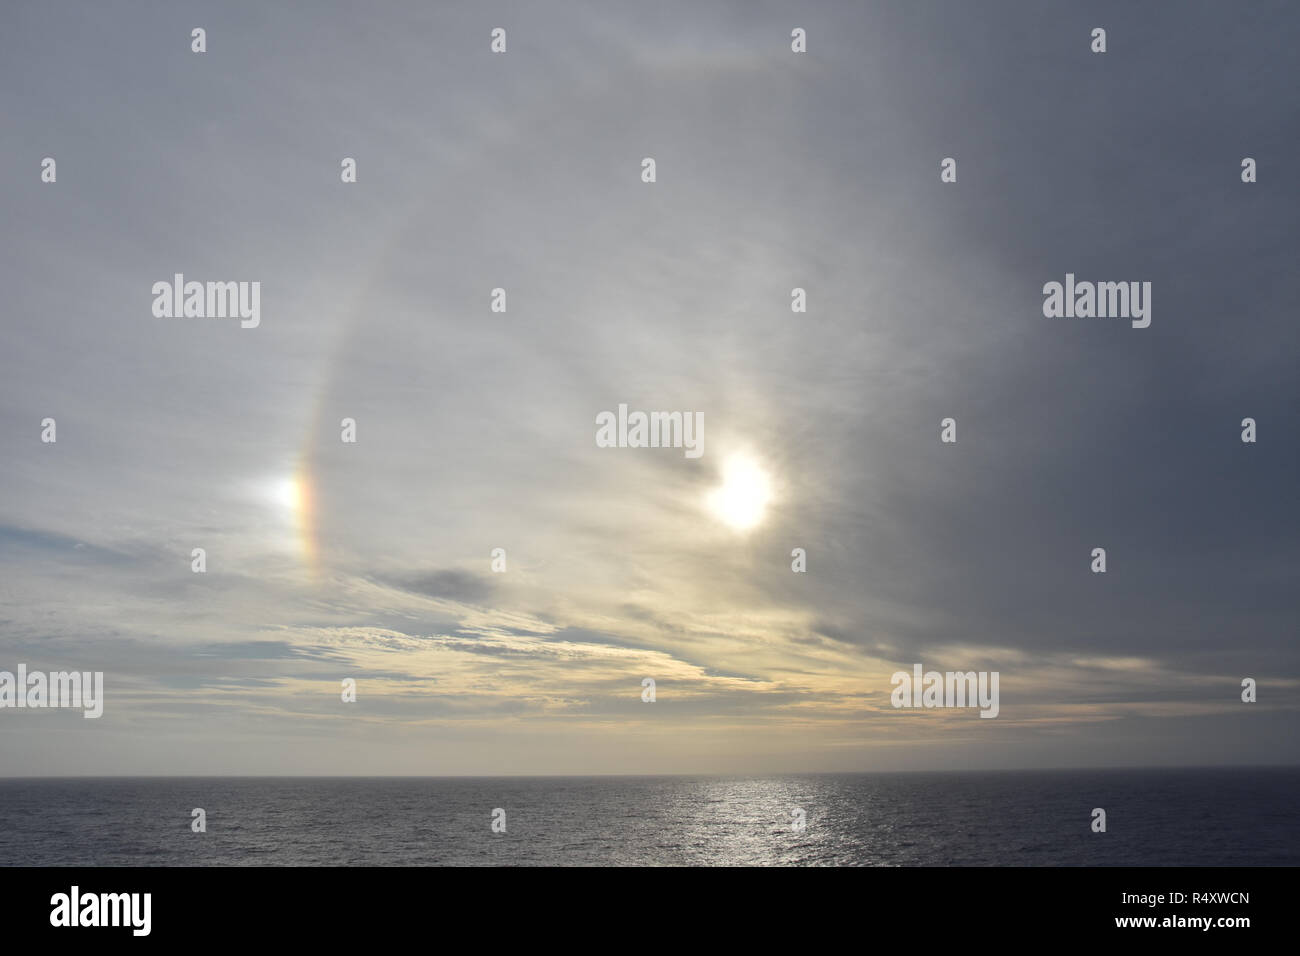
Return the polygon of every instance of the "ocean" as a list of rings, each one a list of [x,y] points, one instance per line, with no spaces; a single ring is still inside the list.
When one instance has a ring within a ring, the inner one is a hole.
[[[478,865],[1083,866],[1294,866],[1300,863],[1300,767],[797,775],[746,777],[261,778],[104,778],[0,779],[0,866]],[[1106,833],[1092,832],[1093,808],[1106,811]],[[192,832],[193,809],[205,810],[206,833]]]

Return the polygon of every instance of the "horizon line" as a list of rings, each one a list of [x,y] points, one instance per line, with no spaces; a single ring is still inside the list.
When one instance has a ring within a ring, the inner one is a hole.
[[[705,773],[683,772],[640,773],[470,774],[176,774],[70,775],[0,775],[0,783],[11,781],[91,780],[260,779],[337,780],[445,780],[468,779],[578,779],[607,778],[638,779],[676,777],[692,778],[742,778],[821,776],[935,774],[1002,774],[1135,771],[1242,770],[1300,770],[1300,763],[1284,764],[1238,764],[1137,766],[1132,765],[1025,768],[873,770],[809,771],[788,771],[761,773]]]

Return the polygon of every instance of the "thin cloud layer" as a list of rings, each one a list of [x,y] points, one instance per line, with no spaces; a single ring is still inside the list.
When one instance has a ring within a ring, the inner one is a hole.
[[[599,5],[306,10],[192,6],[129,15],[18,4],[0,35],[0,87],[9,133],[0,161],[6,347],[0,353],[0,665],[104,670],[108,703],[98,722],[61,712],[0,714],[4,773],[625,773],[1296,761],[1298,505],[1295,184],[1285,169],[1297,122],[1293,8],[1166,10],[1102,7],[1112,50],[1088,53],[1088,22],[1028,3],[872,9],[741,5],[615,10]],[[1001,672],[1001,714],[894,709],[889,676],[918,662],[928,669]],[[1153,324],[1044,318],[1042,286],[1065,277],[1151,281]],[[149,287],[175,275],[261,282],[261,322],[151,316]],[[703,413],[704,451],[596,447],[596,416],[618,407]],[[759,524],[740,534],[707,507],[732,455],[759,461],[773,492]],[[509,53],[488,53],[488,30],[507,26]],[[808,29],[809,53],[789,53],[791,27]],[[1239,182],[1241,157],[1259,160],[1259,183]],[[192,26],[208,29],[208,53],[188,51]],[[57,184],[39,182],[41,157],[58,159]],[[357,184],[338,181],[343,156],[358,159]],[[1259,681],[1259,703],[1240,702],[1243,677]],[[1107,548],[1107,574],[1088,571],[1094,547]],[[958,183],[939,182],[945,156],[957,157]],[[1256,445],[1238,439],[1246,416],[1260,423]],[[39,441],[44,417],[58,420],[57,443]],[[959,440],[940,443],[940,420],[952,416]],[[807,289],[808,312],[791,312],[792,288]],[[340,701],[341,679],[357,680],[357,703]],[[806,549],[807,573],[791,573],[792,549]],[[640,182],[645,156],[657,159],[657,182]],[[496,287],[507,289],[507,312],[488,309]]]

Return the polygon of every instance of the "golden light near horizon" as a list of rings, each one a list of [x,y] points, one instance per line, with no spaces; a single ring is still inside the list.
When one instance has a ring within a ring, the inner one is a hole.
[[[708,495],[707,504],[710,512],[734,530],[747,531],[758,525],[762,520],[772,496],[771,481],[767,473],[756,460],[747,455],[732,455],[722,465],[722,483]]]

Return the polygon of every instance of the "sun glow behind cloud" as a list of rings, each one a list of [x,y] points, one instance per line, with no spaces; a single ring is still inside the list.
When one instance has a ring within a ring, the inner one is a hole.
[[[757,461],[748,455],[736,454],[728,458],[722,466],[722,484],[713,490],[707,498],[707,506],[714,515],[736,531],[747,531],[755,527],[762,521],[772,497],[772,486],[770,477]]]
[[[319,566],[319,555],[316,543],[314,507],[314,491],[310,473],[305,464],[298,466],[292,473],[273,477],[262,482],[257,487],[257,497],[271,514],[270,544],[293,552],[308,571],[315,575]]]
[[[275,487],[274,492],[275,497],[279,504],[296,516],[301,506],[302,496],[302,484],[297,475],[280,480]]]

